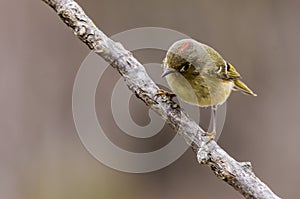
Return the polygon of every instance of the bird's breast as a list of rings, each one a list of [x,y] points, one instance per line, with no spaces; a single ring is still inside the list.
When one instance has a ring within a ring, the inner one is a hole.
[[[167,76],[166,79],[173,93],[174,93],[184,101],[191,104],[203,107],[222,104],[226,101],[230,94],[233,87],[233,83],[228,81],[224,81],[213,77],[207,77],[199,76],[192,78],[187,78],[182,75],[178,73],[174,73]]]

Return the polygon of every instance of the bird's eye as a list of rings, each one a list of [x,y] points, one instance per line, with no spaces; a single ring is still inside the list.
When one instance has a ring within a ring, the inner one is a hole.
[[[190,68],[191,64],[187,62],[183,64],[180,70],[180,72],[185,72]]]

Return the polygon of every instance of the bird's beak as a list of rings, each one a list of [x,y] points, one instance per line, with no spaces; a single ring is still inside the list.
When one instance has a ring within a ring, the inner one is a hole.
[[[161,76],[161,77],[165,77],[170,74],[173,73],[177,72],[176,71],[175,69],[169,68],[165,68]]]

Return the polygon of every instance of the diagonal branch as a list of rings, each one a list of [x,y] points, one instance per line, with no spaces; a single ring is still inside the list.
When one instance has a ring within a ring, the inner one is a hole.
[[[169,96],[163,95],[156,95],[159,90],[158,86],[151,79],[146,72],[142,64],[135,59],[130,52],[125,49],[120,43],[116,43],[106,36],[103,32],[99,30],[78,4],[72,0],[42,0],[47,4],[53,8],[64,22],[74,31],[75,35],[91,49],[114,67],[121,74],[130,90],[148,106],[158,114],[178,133],[182,135],[190,146],[197,152],[197,156],[199,163],[210,166],[214,174],[226,182],[242,194],[246,198],[269,199],[278,199],[279,197],[274,194],[267,185],[262,182],[252,171],[252,167],[250,162],[238,162],[229,155],[214,141],[207,142],[209,138],[205,136],[204,132],[196,122],[192,121],[189,117]]]

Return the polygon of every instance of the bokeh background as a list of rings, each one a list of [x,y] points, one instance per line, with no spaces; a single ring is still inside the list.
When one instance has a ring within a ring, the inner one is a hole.
[[[80,42],[50,8],[39,0],[2,0],[0,4],[1,37],[0,108],[0,198],[12,199],[55,198],[145,198],[242,198],[242,196],[225,183],[215,177],[208,167],[199,166],[193,153],[190,149],[178,160],[162,170],[144,174],[131,174],[119,172],[105,166],[93,158],[82,145],[76,131],[72,116],[72,89],[77,70],[90,50]],[[150,26],[174,29],[212,46],[221,52],[223,56],[238,68],[244,79],[259,96],[255,98],[233,92],[228,102],[226,123],[218,143],[230,154],[240,161],[251,161],[256,174],[283,198],[298,198],[300,194],[300,175],[298,171],[300,166],[299,145],[299,120],[300,80],[299,76],[300,28],[300,1],[255,0],[251,1],[239,0],[203,0],[183,1],[175,0],[157,1],[126,0],[120,1],[114,0],[88,1],[78,0],[78,2],[99,27],[109,36],[133,28]],[[105,102],[111,93],[110,83],[115,83],[120,76],[112,69],[107,71],[107,78],[99,82],[99,88],[97,92],[97,112],[101,121],[112,132],[109,136],[123,147],[135,151],[149,151],[160,147],[175,134],[166,126],[161,134],[140,144],[137,140],[125,136],[116,128]],[[137,99],[132,99],[132,116],[138,124],[144,125],[148,123],[147,110]],[[142,63],[161,61],[164,52],[147,50],[134,53]],[[201,121],[205,127],[208,116]]]

